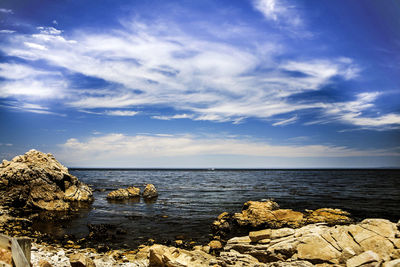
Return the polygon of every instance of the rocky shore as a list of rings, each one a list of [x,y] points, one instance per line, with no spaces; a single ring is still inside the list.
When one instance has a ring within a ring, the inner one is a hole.
[[[400,266],[400,222],[396,224],[384,219],[367,219],[357,224],[333,226],[328,226],[324,223],[311,224],[295,229],[291,228],[265,229],[251,232],[247,235],[229,239],[224,246],[216,246],[212,243],[202,246],[196,246],[190,250],[156,244],[149,246],[141,246],[135,250],[114,250],[103,253],[98,253],[92,249],[69,249],[40,244],[35,244],[32,249],[32,262],[34,266],[172,266],[176,267],[187,266],[261,266],[265,267],[288,266],[306,267],[311,266],[345,266],[350,267],[365,266],[377,266],[389,267]],[[83,265],[73,265],[78,261]]]
[[[0,233],[12,236],[29,236],[33,240],[31,261],[34,266],[174,266],[301,266],[346,266],[350,267],[365,266],[380,266],[387,267],[400,266],[400,220],[397,224],[384,219],[366,219],[359,222],[354,221],[349,213],[338,209],[323,208],[314,210],[297,211],[289,209],[280,209],[279,204],[271,200],[246,202],[240,212],[234,213],[222,212],[209,227],[212,234],[208,243],[200,244],[185,241],[177,236],[177,240],[156,245],[153,240],[134,248],[130,247],[114,249],[107,246],[107,242],[115,238],[114,232],[126,233],[112,225],[88,224],[89,232],[88,236],[79,239],[66,235],[58,239],[32,229],[32,220],[38,216],[45,216],[49,220],[60,220],[74,216],[74,212],[81,207],[88,206],[93,200],[92,189],[74,176],[50,154],[46,154],[32,149],[24,155],[15,157],[12,161],[4,161],[0,166]],[[110,192],[107,197],[110,202],[141,197],[147,201],[155,201],[158,193],[154,185],[148,184],[142,194],[139,188],[131,187]],[[7,256],[0,251],[0,261]]]

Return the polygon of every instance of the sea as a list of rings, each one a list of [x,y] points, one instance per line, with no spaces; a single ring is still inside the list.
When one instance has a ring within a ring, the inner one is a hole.
[[[240,212],[244,203],[250,200],[259,201],[273,198],[281,207],[301,211],[326,207],[342,209],[351,213],[357,221],[367,218],[384,218],[396,222],[400,219],[400,170],[392,169],[282,169],[250,169],[128,169],[69,169],[71,173],[93,188],[95,201],[90,207],[81,209],[73,218],[62,223],[56,222],[35,223],[39,230],[52,234],[71,234],[77,237],[83,237],[89,233],[88,225],[105,224],[122,230],[118,236],[110,242],[114,245],[136,246],[151,238],[160,243],[177,239],[182,239],[199,243],[204,243],[210,240],[212,222],[222,212]],[[154,184],[159,192],[158,199],[146,203],[143,199],[121,202],[109,201],[105,198],[110,191],[131,186],[143,188],[149,183]]]

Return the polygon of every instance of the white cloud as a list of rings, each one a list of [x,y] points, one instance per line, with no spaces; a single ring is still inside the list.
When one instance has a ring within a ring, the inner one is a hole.
[[[298,146],[294,145],[272,145],[265,142],[261,142],[249,140],[243,140],[232,138],[198,138],[189,135],[185,136],[178,136],[162,134],[153,136],[143,135],[128,136],[121,134],[111,134],[107,135],[93,137],[85,141],[80,141],[74,138],[68,139],[65,144],[60,145],[62,150],[58,154],[61,158],[76,159],[80,161],[68,163],[77,166],[78,165],[100,162],[115,162],[121,159],[135,163],[135,159],[184,156],[185,157],[204,155],[212,155],[227,156],[232,155],[262,157],[281,157],[285,158],[310,157],[328,157],[383,156],[400,156],[399,152],[388,150],[360,150],[339,146],[315,145]]]
[[[108,110],[104,112],[104,114],[112,116],[133,116],[139,113],[137,111],[121,110]]]
[[[38,70],[30,66],[22,64],[0,63],[0,76],[6,79],[0,83],[0,92],[3,97],[13,97],[25,98],[29,97],[34,99],[41,98],[55,99],[60,98],[64,98],[65,96],[64,92],[68,89],[68,85],[59,72]]]
[[[48,49],[43,45],[35,43],[28,42],[24,42],[24,43],[27,47],[36,49],[45,51],[46,50]]]
[[[373,102],[382,94],[378,92],[370,92],[368,93],[362,93],[358,94],[356,100],[347,102],[331,104],[326,107],[326,113],[331,116],[333,116],[342,121],[350,124],[358,126],[371,127],[382,127],[400,124],[400,114],[390,113],[383,115],[372,117],[365,116],[362,112],[374,107]]]
[[[353,79],[357,77],[361,69],[349,58],[342,57],[327,59],[297,60],[283,61],[275,58],[280,52],[279,44],[271,40],[250,49],[246,49],[220,41],[208,41],[183,32],[173,25],[167,29],[156,24],[150,26],[137,23],[125,23],[125,28],[101,34],[80,31],[70,35],[73,39],[64,38],[63,31],[52,27],[38,27],[39,33],[31,35],[16,34],[10,39],[11,45],[0,47],[6,54],[29,60],[44,60],[52,65],[69,71],[103,79],[116,85],[112,88],[75,90],[69,88],[68,81],[59,73],[42,73],[24,65],[1,65],[0,75],[9,80],[0,83],[0,89],[5,97],[30,97],[65,98],[67,105],[82,111],[110,115],[136,115],[106,110],[147,106],[166,106],[177,110],[180,114],[169,116],[161,114],[152,118],[165,120],[185,118],[189,119],[239,123],[250,117],[269,119],[274,116],[306,109],[319,108],[327,115],[340,116],[342,121],[359,125],[380,125],[398,123],[397,114],[384,115],[374,118],[366,118],[349,108],[355,105],[354,101],[336,104],[295,102],[289,102],[288,98],[293,95],[308,91],[318,90],[334,78]],[[271,12],[280,13],[280,2],[270,2]],[[366,104],[364,110],[372,106],[372,100]],[[106,109],[103,111],[95,111],[91,109]],[[268,70],[259,72],[260,67]]]
[[[3,107],[16,111],[21,111],[39,114],[54,115],[61,116],[65,116],[65,114],[62,114],[50,111],[49,108],[38,104],[20,102],[18,101],[4,101],[0,106]]]
[[[14,14],[13,10],[9,9],[0,8],[0,12],[3,13],[10,14]]]
[[[289,4],[283,0],[253,0],[253,5],[255,9],[262,13],[265,18],[283,24],[288,24],[295,27],[300,26],[304,23],[302,20],[295,8],[295,7]]]
[[[0,33],[8,34],[15,33],[15,32],[16,31],[12,30],[2,29],[4,30],[0,30]]]
[[[159,115],[153,116],[152,117],[153,119],[164,120],[181,119],[193,119],[194,117],[193,115],[187,114],[177,114],[169,116],[164,115],[160,116]]]
[[[284,120],[282,120],[272,124],[274,126],[282,126],[291,124],[296,122],[298,118],[296,114],[295,116],[292,117]]]

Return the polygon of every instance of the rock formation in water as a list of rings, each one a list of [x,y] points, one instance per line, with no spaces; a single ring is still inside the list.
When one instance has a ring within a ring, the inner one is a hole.
[[[107,195],[107,199],[112,200],[123,200],[127,199],[140,197],[140,188],[137,188],[132,186],[125,189],[120,188],[120,189],[112,191]]]
[[[19,208],[29,208],[53,211],[61,211],[71,209],[70,202],[89,202],[93,200],[92,190],[85,184],[81,182],[74,176],[69,173],[67,168],[58,162],[53,155],[43,153],[35,150],[31,150],[23,155],[17,156],[10,161],[4,160],[0,166],[0,205]]]
[[[147,184],[143,192],[143,198],[148,199],[156,198],[158,195],[158,193],[155,186],[152,184]]]
[[[213,230],[215,234],[225,236],[235,227],[250,229],[269,228],[279,228],[286,227],[297,228],[308,224],[319,223],[325,223],[329,225],[348,224],[352,222],[352,220],[349,213],[338,209],[325,208],[314,210],[307,210],[304,212],[294,211],[290,209],[280,209],[278,204],[271,200],[261,202],[257,201],[249,201],[244,204],[241,212],[232,214],[225,212],[219,215],[212,225]]]

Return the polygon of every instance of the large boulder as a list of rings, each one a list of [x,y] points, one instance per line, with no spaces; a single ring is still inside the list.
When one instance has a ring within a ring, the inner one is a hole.
[[[67,168],[57,161],[52,154],[46,154],[35,150],[31,150],[23,155],[14,157],[11,161],[4,160],[0,166],[0,205],[21,208],[31,208],[45,210],[52,210],[61,211],[70,209],[70,202],[89,202],[93,200],[92,190],[85,184],[81,182],[74,176],[69,173]]]
[[[112,191],[107,195],[107,199],[112,200],[125,200],[127,199],[140,197],[140,188],[137,188],[132,186],[125,189],[121,188],[117,190]]]

